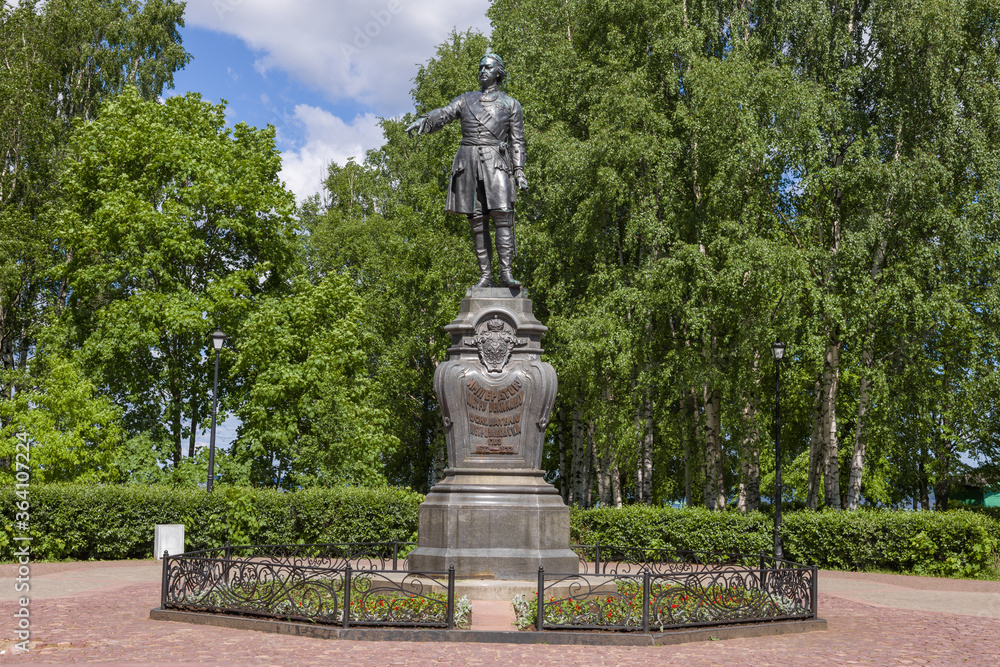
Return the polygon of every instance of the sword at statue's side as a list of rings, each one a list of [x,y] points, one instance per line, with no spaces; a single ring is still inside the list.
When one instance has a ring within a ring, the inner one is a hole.
[[[516,259],[518,255],[517,248],[516,220],[516,213],[512,213],[511,218],[512,242],[512,259]]]

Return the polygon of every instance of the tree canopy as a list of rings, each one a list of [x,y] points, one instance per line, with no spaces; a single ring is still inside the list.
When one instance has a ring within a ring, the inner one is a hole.
[[[550,328],[545,346],[561,380],[547,463],[567,499],[579,504],[674,500],[753,509],[773,481],[771,342],[782,339],[790,348],[783,366],[786,460],[793,494],[810,506],[851,507],[925,497],[930,484],[941,507],[968,469],[962,458],[994,462],[998,443],[995,412],[974,409],[996,403],[997,145],[997,42],[995,8],[974,2],[736,3],[498,0],[489,11],[493,29],[489,47],[505,56],[508,92],[524,106],[532,191],[518,206],[519,262],[537,311]],[[360,164],[330,167],[329,206],[314,214],[313,253],[334,260],[327,268],[363,277],[372,309],[397,300],[396,280],[427,275],[397,251],[392,265],[348,239],[378,230],[378,245],[412,247],[416,235],[438,219],[456,132],[413,141],[398,132],[407,119],[385,121],[387,144]],[[487,44],[476,34],[455,34],[417,74],[413,96],[418,113],[443,104],[459,93],[476,87],[470,76]],[[443,358],[440,324],[422,318],[427,301],[417,298],[384,326],[404,321],[433,364]],[[472,266],[462,218],[436,229],[437,254]],[[437,417],[427,376],[387,385],[391,402],[422,395],[420,424]],[[414,420],[399,420],[402,450],[434,451],[435,444],[405,431]],[[404,208],[419,213],[422,224],[397,231],[383,226]]]
[[[961,484],[1000,482],[1000,366],[998,193],[1000,188],[1000,7],[975,0],[870,0],[854,2],[676,2],[664,0],[494,0],[491,36],[454,32],[414,74],[414,112],[425,113],[476,87],[476,63],[487,49],[502,54],[508,75],[504,88],[523,105],[531,191],[517,202],[518,267],[540,319],[550,328],[543,345],[561,380],[544,463],[567,502],[579,505],[676,502],[752,510],[773,491],[774,340],[789,345],[781,368],[785,493],[809,507],[856,508],[863,503],[928,505],[931,490],[940,508]],[[476,274],[467,221],[442,212],[458,127],[411,140],[403,131],[414,115],[382,120],[386,144],[359,161],[330,165],[324,193],[293,206],[276,176],[280,165],[272,129],[226,128],[222,109],[192,95],[153,101],[186,58],[177,36],[179,4],[122,2],[94,4],[70,21],[67,1],[4,7],[1,41],[17,77],[2,79],[5,169],[0,175],[0,241],[10,250],[0,261],[0,340],[4,354],[0,422],[8,431],[29,424],[51,448],[52,477],[130,478],[147,450],[181,470],[184,450],[208,415],[208,330],[221,325],[234,339],[223,355],[224,406],[242,419],[230,470],[258,484],[292,486],[394,482],[424,491],[441,477],[447,458],[432,376],[447,352],[446,326]],[[79,25],[106,25],[102,11],[126,17],[90,45]]]

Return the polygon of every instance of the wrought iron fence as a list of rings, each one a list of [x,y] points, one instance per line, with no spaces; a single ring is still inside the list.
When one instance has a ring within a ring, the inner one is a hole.
[[[164,557],[161,608],[246,615],[340,625],[453,628],[472,610],[466,598],[456,604],[454,567],[447,572],[420,572],[408,570],[403,556],[414,543],[382,543],[230,546]],[[520,597],[515,603],[519,626],[542,630],[574,629],[654,632],[684,627],[815,618],[817,613],[817,568],[765,555],[662,550],[599,544],[573,546],[580,559],[579,573],[547,573],[539,567],[534,602]]]
[[[252,547],[226,547],[163,557],[161,608],[168,609],[237,614],[341,625],[346,628],[352,625],[454,628],[456,621],[455,578],[453,566],[448,572],[419,572],[375,566],[387,564],[373,556],[364,556],[361,568],[356,567],[359,549],[330,549],[331,545],[268,545]],[[335,545],[357,547],[363,545]]]
[[[816,618],[817,609],[817,569],[770,556],[648,549],[601,545],[581,545],[573,548],[581,558],[581,573],[546,573],[539,568],[535,603],[521,602],[520,616],[532,616],[535,630],[575,629],[659,632],[674,628]]]
[[[239,546],[230,545],[185,553],[184,556],[215,558],[237,561],[270,562],[278,564],[343,569],[349,565],[355,570],[387,570],[396,571],[408,569],[405,556],[418,543],[412,542],[391,541],[387,542],[300,544],[257,545]]]

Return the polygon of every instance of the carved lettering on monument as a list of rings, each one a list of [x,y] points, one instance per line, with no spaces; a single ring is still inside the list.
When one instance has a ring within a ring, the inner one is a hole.
[[[465,397],[468,410],[470,435],[476,438],[484,438],[487,442],[474,444],[473,452],[477,454],[517,454],[515,445],[504,442],[504,438],[519,436],[521,432],[521,407],[524,401],[523,382],[517,378],[505,386],[497,388],[485,387],[474,379],[470,380],[466,385]]]

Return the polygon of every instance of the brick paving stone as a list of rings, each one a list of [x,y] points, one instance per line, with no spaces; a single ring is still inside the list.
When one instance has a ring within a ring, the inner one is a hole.
[[[11,655],[10,624],[15,605],[11,602],[0,603],[0,660],[0,664],[140,664],[163,665],[200,664],[229,665],[350,665],[357,667],[432,665],[584,665],[598,667],[677,664],[692,665],[742,664],[749,665],[859,665],[908,664],[997,666],[1000,662],[1000,624],[996,619],[880,607],[820,594],[820,616],[829,620],[829,631],[661,647],[624,647],[335,641],[149,620],[148,613],[159,601],[159,584],[138,584],[114,590],[32,601],[31,610],[33,649],[27,654]]]
[[[866,573],[823,570],[819,570],[819,582],[831,579],[846,579],[855,582],[866,582],[895,585],[915,589],[933,591],[937,590],[961,592],[1000,593],[1000,581],[988,581],[968,579],[957,579],[942,577],[930,577],[883,573]]]
[[[517,619],[512,606],[509,602],[492,600],[472,600],[473,611],[471,629],[486,631],[511,631],[516,630],[515,623]]]

